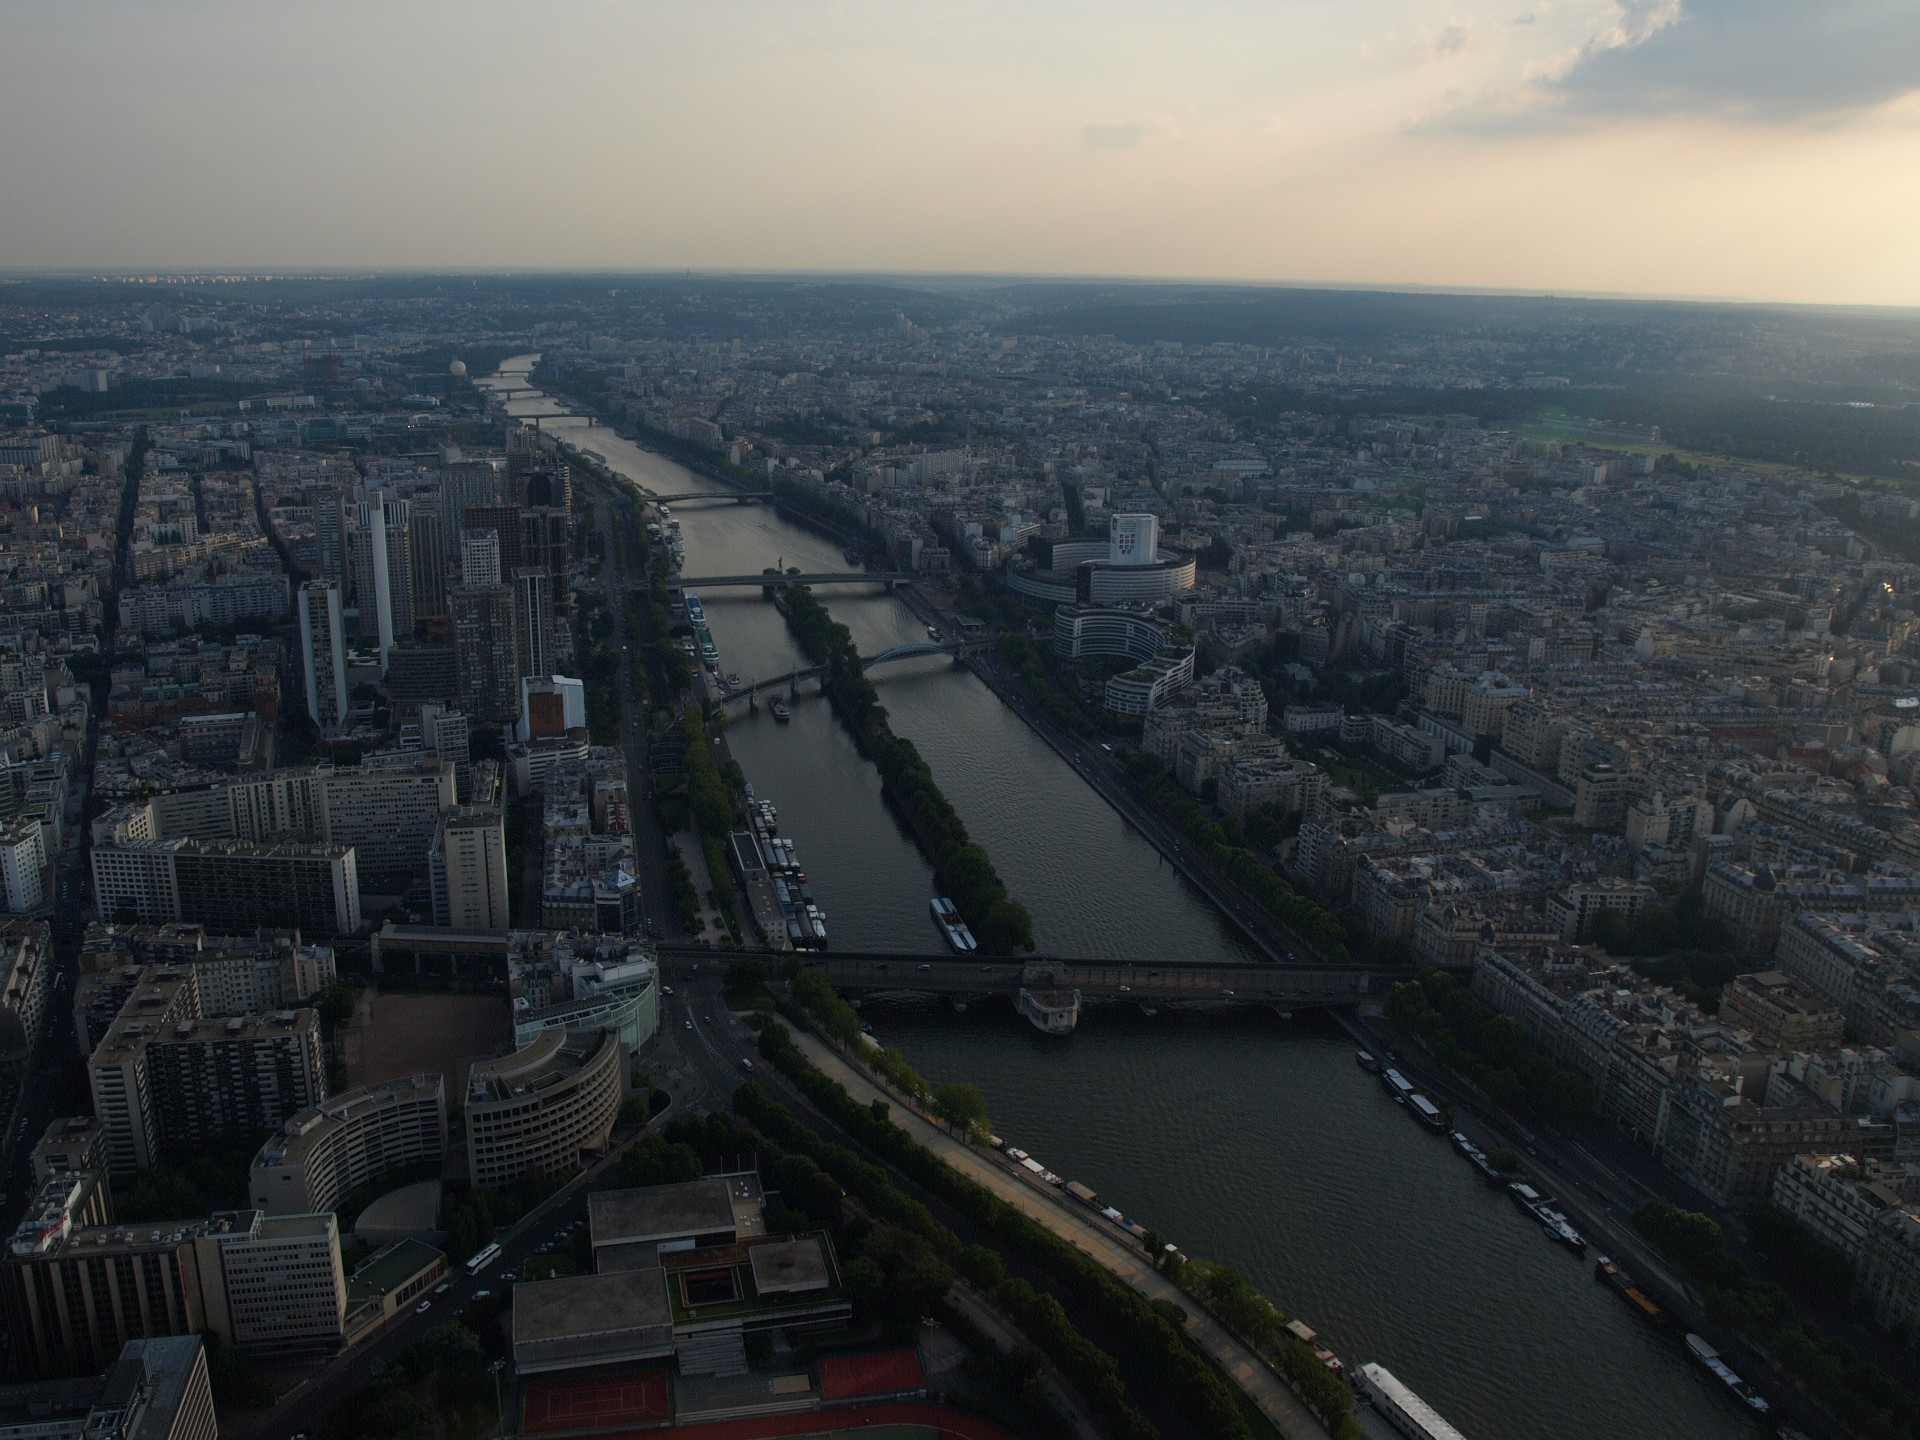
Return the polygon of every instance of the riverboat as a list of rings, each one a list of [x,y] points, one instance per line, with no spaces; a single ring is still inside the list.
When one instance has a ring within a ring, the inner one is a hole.
[[[1409,1095],[1406,1102],[1410,1112],[1423,1127],[1438,1135],[1447,1131],[1447,1117],[1428,1097],[1416,1092]]]
[[[703,604],[699,595],[691,590],[683,591],[683,603],[689,622],[697,626],[705,624],[705,618]]]
[[[1466,1440],[1466,1436],[1383,1366],[1370,1362],[1360,1366],[1355,1383],[1359,1391],[1388,1422],[1409,1440]]]
[[[719,658],[716,644],[707,628],[702,626],[696,630],[696,639],[702,664],[711,671],[718,672]]]
[[[789,722],[791,718],[791,711],[783,697],[775,696],[769,702],[769,710],[776,722],[784,724]]]
[[[790,945],[797,950],[825,950],[827,943],[826,916],[809,891],[806,873],[800,867],[792,840],[777,835],[777,811],[770,801],[754,799],[747,808],[755,844],[770,878],[772,893],[779,912],[779,920],[763,927],[784,932]]]
[[[1770,1409],[1769,1402],[1756,1391],[1721,1359],[1718,1351],[1697,1334],[1690,1333],[1685,1336],[1685,1344],[1690,1353],[1752,1411],[1758,1414],[1766,1414]]]
[[[1368,1073],[1378,1075],[1382,1068],[1379,1060],[1368,1051],[1363,1049],[1356,1051],[1355,1058],[1358,1066]]]
[[[930,906],[933,917],[951,948],[957,953],[964,954],[974,953],[978,950],[977,942],[961,918],[952,900],[946,897],[933,897]]]
[[[1549,1238],[1578,1254],[1583,1254],[1586,1248],[1586,1241],[1570,1224],[1551,1199],[1524,1182],[1512,1182],[1508,1188],[1510,1197],[1518,1207],[1531,1216],[1540,1224]]]
[[[1636,1315],[1649,1324],[1662,1327],[1668,1322],[1666,1312],[1639,1288],[1617,1263],[1604,1255],[1596,1259],[1595,1280],[1606,1285],[1625,1300]]]

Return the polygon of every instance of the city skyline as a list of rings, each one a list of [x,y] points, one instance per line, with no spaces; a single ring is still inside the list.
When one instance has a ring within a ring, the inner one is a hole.
[[[1072,274],[1894,305],[1920,304],[1920,272],[1903,241],[1917,209],[1901,183],[1920,156],[1920,14],[1884,0],[1806,7],[1707,0],[1625,0],[1488,7],[1205,4],[1171,19],[1142,7],[975,8],[936,15],[874,4],[751,5],[702,11],[576,3],[529,15],[503,6],[410,5],[391,15],[350,4],[299,15],[206,0],[160,13],[122,4],[7,8],[15,43],[0,62],[0,116],[18,140],[0,256],[9,269],[587,269]]]

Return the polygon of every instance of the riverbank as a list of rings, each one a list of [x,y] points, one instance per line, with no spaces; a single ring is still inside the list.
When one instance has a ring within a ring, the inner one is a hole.
[[[1139,1246],[1120,1237],[1091,1216],[1019,1180],[1004,1166],[920,1115],[902,1094],[885,1088],[822,1041],[803,1031],[792,1031],[791,1039],[809,1063],[863,1105],[882,1104],[889,1108],[889,1117],[916,1144],[999,1202],[1072,1247],[1160,1310],[1162,1302],[1178,1309],[1180,1330],[1234,1386],[1241,1390],[1281,1435],[1293,1440],[1327,1433],[1317,1419],[1255,1352],[1151,1264]]]

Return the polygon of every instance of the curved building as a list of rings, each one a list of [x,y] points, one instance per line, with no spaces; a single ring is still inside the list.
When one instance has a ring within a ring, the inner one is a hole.
[[[472,1065],[466,1088],[465,1119],[470,1181],[477,1188],[502,1188],[534,1166],[549,1173],[576,1165],[583,1152],[605,1150],[617,1117],[626,1075],[618,1033],[606,1029],[570,1030],[556,1028],[541,1031],[527,1046],[510,1055]]]
[[[1175,695],[1193,682],[1195,670],[1195,649],[1191,646],[1169,646],[1131,670],[1108,680],[1103,691],[1103,708],[1112,713],[1143,716],[1164,705]]]
[[[1116,515],[1111,518],[1108,541],[1032,541],[1027,554],[1009,562],[1004,577],[1010,589],[1028,599],[1044,603],[1094,605],[1162,602],[1195,584],[1198,563],[1193,555],[1159,547],[1157,517],[1150,515]]]
[[[1072,660],[1098,656],[1123,656],[1144,661],[1157,655],[1165,644],[1169,627],[1143,613],[1123,608],[1063,605],[1054,612],[1053,645],[1057,655]]]
[[[333,1211],[350,1191],[397,1170],[418,1165],[436,1165],[445,1158],[448,1135],[444,1076],[435,1072],[349,1090],[291,1116],[256,1154],[249,1171],[251,1205],[269,1215],[297,1215]]]

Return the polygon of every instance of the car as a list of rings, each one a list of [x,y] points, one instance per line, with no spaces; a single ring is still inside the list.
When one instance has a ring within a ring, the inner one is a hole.
[[[415,1308],[415,1314],[423,1314],[428,1312],[431,1308],[432,1303],[430,1299],[423,1299]]]
[[[683,1022],[684,1028],[690,1031],[694,1029],[693,1021],[689,1018]]]
[[[445,1294],[451,1287],[451,1282],[443,1281],[435,1287],[433,1293],[436,1295]]]
[[[491,1298],[493,1292],[489,1289],[484,1288],[474,1292],[473,1300],[477,1301]]]
[[[917,970],[921,972],[929,971],[932,968],[930,963],[922,963],[917,966]]]
[[[662,988],[662,993],[666,996],[672,996],[674,992],[671,986],[663,985]]]
[[[702,1019],[704,1023],[712,1023],[712,1016],[709,1014],[703,1014]]]
[[[740,1062],[741,1068],[745,1071],[752,1071],[754,1067],[751,1059],[747,1057],[741,1057]]]
[[[517,1276],[516,1272],[510,1270],[501,1277],[504,1282],[511,1284],[517,1282]]]

